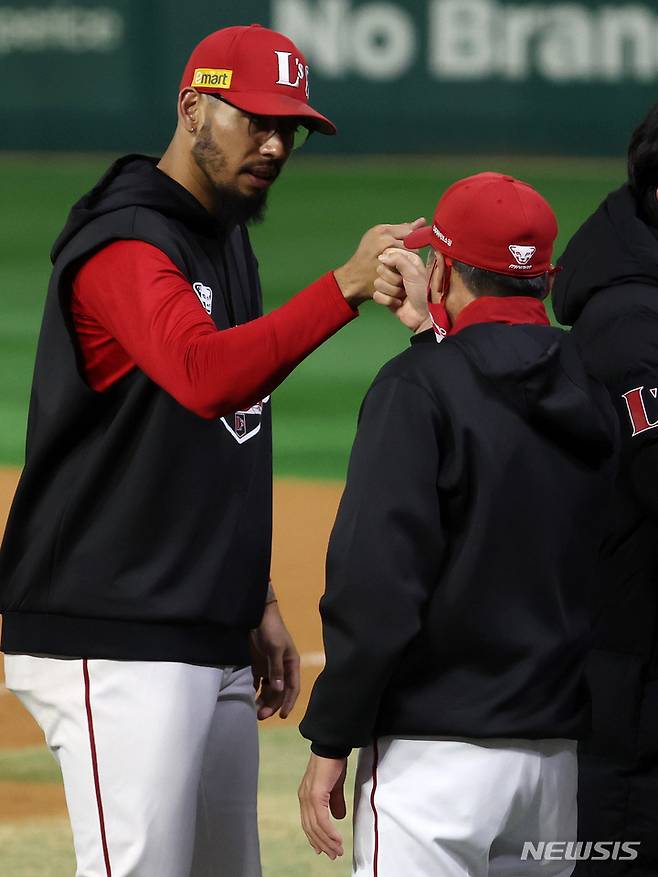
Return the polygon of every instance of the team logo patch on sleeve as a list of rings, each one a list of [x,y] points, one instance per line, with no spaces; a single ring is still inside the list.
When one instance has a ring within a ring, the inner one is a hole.
[[[209,68],[196,68],[194,74],[191,85],[197,87],[224,89],[229,89],[231,85],[233,70]]]
[[[193,288],[202,305],[208,314],[211,315],[212,311],[212,289],[200,282],[193,283]]]

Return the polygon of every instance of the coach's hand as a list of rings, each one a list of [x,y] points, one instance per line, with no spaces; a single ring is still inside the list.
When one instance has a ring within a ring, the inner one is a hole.
[[[348,759],[328,759],[312,754],[298,791],[302,826],[310,844],[318,854],[324,852],[332,861],[343,854],[342,836],[335,830],[328,813],[339,819],[343,819],[346,814],[344,787]]]
[[[413,222],[393,225],[383,224],[370,229],[363,237],[355,253],[347,263],[334,271],[335,278],[346,300],[355,308],[362,303],[372,298],[374,293],[380,254],[389,247],[401,248],[405,237],[417,228],[427,224],[422,217]],[[403,290],[399,297],[404,297]]]
[[[398,248],[389,248],[380,255],[378,273],[373,301],[389,308],[405,326],[415,332],[428,319],[427,292],[427,270],[423,261],[415,252]]]
[[[251,633],[252,667],[255,687],[258,693],[256,700],[257,716],[259,720],[267,719],[279,712],[281,718],[286,718],[293,709],[300,690],[300,658],[291,636],[281,617],[277,602],[273,601],[266,605],[262,621],[259,627]]]

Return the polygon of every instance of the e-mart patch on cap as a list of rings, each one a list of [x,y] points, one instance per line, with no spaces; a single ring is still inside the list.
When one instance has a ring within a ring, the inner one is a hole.
[[[233,72],[234,70],[209,68],[196,68],[193,77],[191,85],[195,87],[226,89],[230,89]]]

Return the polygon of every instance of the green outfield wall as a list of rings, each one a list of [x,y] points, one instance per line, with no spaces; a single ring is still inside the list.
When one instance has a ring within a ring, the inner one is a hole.
[[[623,152],[630,130],[658,95],[658,2],[581,0],[570,2],[504,2],[492,0],[224,0],[73,0],[65,2],[0,2],[0,149],[159,150],[165,145],[174,121],[178,78],[189,50],[205,33],[228,24],[260,22],[285,32],[297,40],[311,64],[311,99],[339,125],[339,139],[316,138],[312,151],[373,153],[425,152],[466,153],[498,152],[613,155]]]

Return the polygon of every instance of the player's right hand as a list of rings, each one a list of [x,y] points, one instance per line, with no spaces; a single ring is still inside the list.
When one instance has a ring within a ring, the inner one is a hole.
[[[335,270],[334,276],[346,300],[354,307],[373,298],[379,263],[378,256],[388,248],[404,248],[403,240],[412,231],[426,224],[424,217],[409,223],[377,225],[365,233],[355,253],[345,265]],[[405,297],[402,291],[399,296]]]
[[[330,818],[330,814],[339,820],[345,818],[346,810],[344,792],[347,764],[347,759],[328,759],[312,754],[298,791],[302,826],[310,844],[318,854],[323,852],[332,860],[342,856],[344,852],[341,834],[335,828]]]
[[[256,700],[257,716],[259,721],[269,718],[279,712],[280,718],[287,718],[294,706],[300,690],[300,658],[291,636],[280,615],[277,602],[273,601],[267,604],[259,627],[251,632],[250,642],[252,657],[252,668],[257,696]]]

